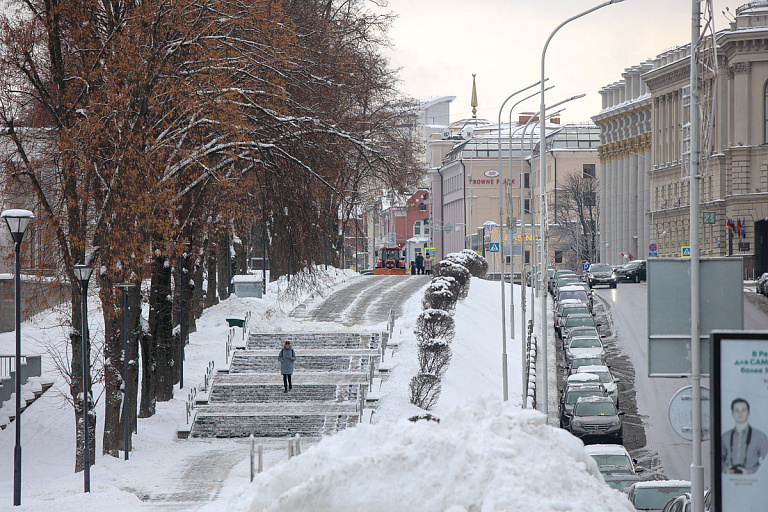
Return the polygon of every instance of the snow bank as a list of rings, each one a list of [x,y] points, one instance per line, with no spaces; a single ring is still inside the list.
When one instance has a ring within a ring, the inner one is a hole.
[[[564,431],[546,425],[544,416],[537,411],[525,410],[486,396],[456,408],[444,416],[439,424],[431,421],[385,423],[359,426],[322,441],[301,455],[258,476],[251,486],[233,500],[230,510],[245,512],[280,511],[380,511],[405,510],[462,512],[466,511],[519,510],[586,512],[613,512],[634,510],[623,495],[603,484],[595,463],[585,452],[581,442]]]

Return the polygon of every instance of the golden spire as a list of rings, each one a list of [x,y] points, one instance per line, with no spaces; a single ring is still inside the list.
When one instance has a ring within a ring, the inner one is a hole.
[[[476,74],[472,74],[473,80],[472,93],[471,100],[472,112],[473,116],[471,117],[476,118],[477,109],[478,103],[477,98],[476,85],[475,80]]]

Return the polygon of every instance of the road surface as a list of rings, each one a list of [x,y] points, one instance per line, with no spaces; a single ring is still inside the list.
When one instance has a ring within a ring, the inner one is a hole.
[[[668,419],[668,408],[671,397],[682,387],[690,384],[690,379],[648,378],[648,367],[646,311],[646,284],[622,284],[616,289],[595,289],[597,295],[607,307],[613,332],[620,352],[625,355],[634,368],[634,382],[622,382],[619,389],[627,389],[632,385],[636,393],[637,408],[646,436],[646,448],[644,452],[646,459],[653,459],[656,452],[660,463],[660,473],[671,479],[690,479],[691,443],[681,438],[671,429]],[[768,300],[753,293],[745,291],[744,313],[745,317],[745,329],[768,329]],[[701,449],[705,467],[705,482],[710,480],[710,443],[706,441]],[[709,379],[702,379],[702,385],[709,386]]]

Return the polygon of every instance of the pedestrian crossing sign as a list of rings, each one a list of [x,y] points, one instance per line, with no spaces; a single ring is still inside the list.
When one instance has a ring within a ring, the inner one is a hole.
[[[681,249],[681,257],[684,258],[690,258],[691,256],[691,247],[689,246],[682,246]]]
[[[493,252],[499,252],[499,243],[495,242],[491,242],[489,246],[489,252],[495,253]]]

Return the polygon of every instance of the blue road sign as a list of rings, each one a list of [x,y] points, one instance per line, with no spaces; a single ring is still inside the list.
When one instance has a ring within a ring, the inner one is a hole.
[[[689,246],[682,246],[681,249],[681,257],[686,258],[690,258],[691,256],[691,247]]]
[[[658,253],[656,252],[649,252],[648,256],[651,257],[658,257]]]
[[[652,252],[657,252],[657,245],[656,243],[652,243],[650,244],[649,245],[649,253]]]
[[[489,252],[496,253],[494,252],[499,252],[499,243],[495,243],[491,242],[489,246]]]
[[[587,262],[583,262],[582,265],[582,270],[583,272],[587,272],[589,269],[589,265],[591,265]]]

